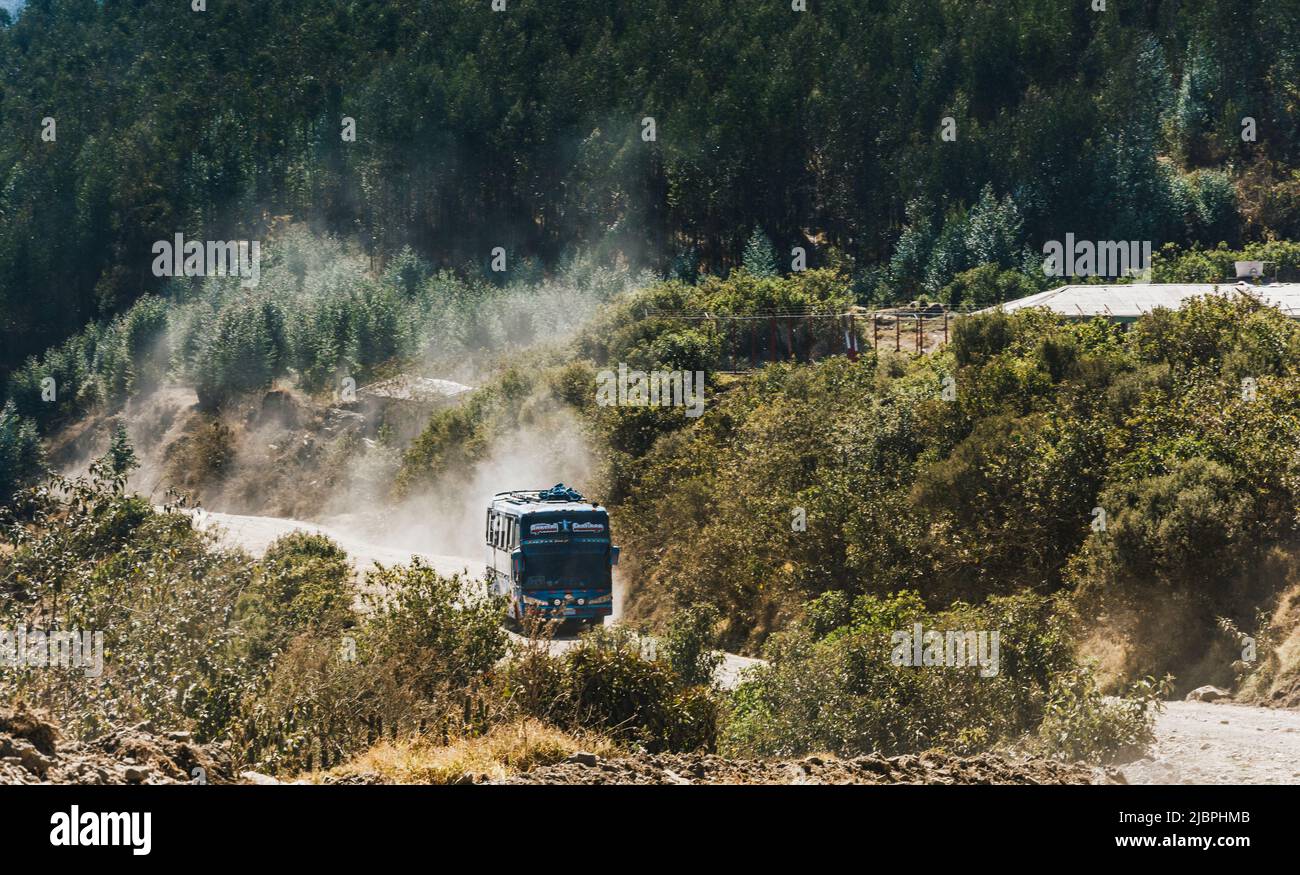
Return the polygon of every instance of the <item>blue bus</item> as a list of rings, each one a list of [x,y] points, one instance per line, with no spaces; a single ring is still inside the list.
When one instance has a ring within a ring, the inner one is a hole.
[[[493,497],[487,510],[486,535],[488,550],[486,574],[491,592],[508,597],[507,621],[514,625],[531,618],[598,625],[613,612],[612,568],[618,562],[619,548],[611,543],[608,512],[597,504],[588,503],[577,491],[559,484],[550,489],[501,492]]]

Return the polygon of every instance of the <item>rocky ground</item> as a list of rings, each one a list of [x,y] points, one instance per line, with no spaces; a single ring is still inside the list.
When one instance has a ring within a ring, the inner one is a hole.
[[[1212,699],[1199,697],[1190,701],[1168,703],[1156,719],[1155,730],[1156,741],[1144,757],[1118,767],[1129,784],[1300,784],[1300,711],[1254,707],[1225,701],[1221,696]]]
[[[1156,725],[1157,742],[1144,758],[1104,770],[1039,758],[986,754],[962,757],[935,752],[894,757],[871,755],[850,759],[816,756],[787,760],[734,760],[706,754],[646,754],[604,758],[585,753],[496,782],[507,784],[561,785],[566,784],[907,784],[1300,783],[1300,712],[1195,701],[1168,704]],[[0,784],[104,784],[235,783],[276,784],[284,781],[250,772],[236,773],[224,747],[196,745],[185,732],[157,732],[144,725],[115,731],[93,742],[77,742],[63,737],[52,723],[31,711],[0,708]],[[326,778],[323,783],[373,784],[383,780],[376,774]],[[493,783],[486,775],[464,774],[459,784]]]
[[[1034,758],[1009,758],[988,754],[966,757],[931,752],[887,758],[878,754],[845,760],[815,756],[783,761],[733,760],[705,754],[649,755],[605,760],[590,754],[577,754],[562,763],[533,769],[500,782],[507,784],[944,784],[1089,784],[1106,779],[1087,767]]]
[[[82,743],[64,739],[53,724],[39,715],[28,711],[0,708],[0,784],[132,784],[229,783],[236,779],[223,749],[198,745],[191,742],[188,733],[155,733],[145,726],[116,730],[91,743]]]

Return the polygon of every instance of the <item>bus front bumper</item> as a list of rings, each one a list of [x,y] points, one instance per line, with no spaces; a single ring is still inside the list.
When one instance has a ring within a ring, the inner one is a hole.
[[[592,620],[612,616],[612,599],[605,594],[596,594],[591,597],[581,594],[562,594],[528,593],[520,598],[517,604],[525,616],[542,617],[548,619],[575,620]]]

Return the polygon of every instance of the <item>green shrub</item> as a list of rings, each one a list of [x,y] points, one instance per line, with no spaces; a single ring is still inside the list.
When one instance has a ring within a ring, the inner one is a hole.
[[[849,756],[876,751],[891,755],[940,747],[961,753],[986,750],[1036,728],[1041,719],[1051,678],[1072,664],[1064,619],[1049,600],[1029,594],[990,600],[983,608],[958,604],[939,614],[929,614],[916,594],[906,592],[886,597],[862,596],[853,603],[850,621],[820,634],[827,618],[843,612],[837,595],[822,596],[809,610],[815,621],[772,636],[764,652],[771,664],[753,669],[735,692],[722,728],[720,748],[732,756],[792,756],[818,750]],[[897,632],[912,633],[918,622],[925,632],[954,630],[998,632],[997,674],[987,677],[981,667],[899,665]]]
[[[582,641],[559,657],[528,650],[516,657],[507,670],[506,686],[513,701],[528,714],[567,728],[594,729],[625,743],[639,745],[651,751],[713,750],[717,741],[718,700],[706,686],[688,684],[674,670],[670,662],[653,654],[650,639],[641,639],[623,627],[598,627],[583,637]]]
[[[32,357],[10,377],[6,389],[19,414],[35,420],[42,428],[46,428],[82,411],[97,399],[100,393],[94,362],[102,330],[97,326],[90,326],[83,332],[48,350],[41,358]],[[47,389],[53,389],[53,398],[49,401]]]
[[[768,325],[764,321],[696,319],[690,322],[654,315],[658,312],[699,316],[751,316],[775,313],[841,313],[855,302],[845,277],[831,269],[813,269],[781,277],[765,271],[760,275],[747,270],[736,271],[725,279],[705,275],[696,286],[675,280],[657,283],[599,310],[577,338],[576,353],[608,368],[625,362],[630,368],[649,369],[663,366],[710,371],[734,362],[749,360],[753,345],[758,345],[764,358],[770,355]],[[798,323],[798,351],[802,357],[843,349],[843,327],[838,320],[820,319]],[[780,340],[782,355],[792,352]],[[783,331],[791,320],[780,320]]]
[[[271,544],[260,562],[252,583],[240,596],[234,609],[249,658],[261,662],[283,650],[292,638],[304,632],[336,637],[356,622],[351,606],[353,597],[353,570],[346,553],[326,537],[296,531],[281,537]]]
[[[187,514],[155,511],[146,500],[122,492],[122,476],[105,457],[81,480],[54,479],[47,489],[29,489],[15,502],[29,513],[0,522],[9,549],[0,551],[0,580],[5,581],[0,626],[102,631],[105,660],[102,675],[87,678],[82,669],[24,669],[0,675],[0,699],[20,698],[54,713],[67,732],[81,739],[146,720],[158,728],[189,730],[201,741],[230,740],[242,760],[274,771],[330,765],[391,733],[483,726],[488,678],[506,650],[499,602],[474,598],[475,587],[457,577],[443,577],[419,562],[369,572],[367,614],[353,613],[352,570],[343,551],[325,538],[297,533],[274,542],[261,562],[216,548],[211,536],[195,530]]]
[[[36,481],[44,473],[44,455],[35,423],[19,415],[13,402],[9,400],[0,409],[0,503],[7,503],[14,493]]]
[[[230,645],[237,633],[229,621],[235,600],[249,582],[248,560],[214,549],[208,536],[195,532],[187,515],[155,512],[146,500],[122,492],[122,475],[101,460],[86,479],[52,479],[49,489],[32,490],[18,500],[32,511],[29,522],[11,521],[3,526],[3,537],[13,548],[11,555],[0,551],[0,578],[9,582],[0,623],[9,628],[26,623],[31,629],[102,632],[104,661],[101,675],[88,677],[84,668],[26,669],[0,676],[0,699],[19,696],[54,713],[66,731],[79,738],[147,720],[161,727],[192,730],[204,741],[223,735],[237,702],[259,669],[233,660]]]
[[[444,577],[415,558],[409,566],[376,567],[367,573],[365,609],[354,626],[348,627],[338,599],[342,594],[333,584],[315,592],[300,586],[293,602],[306,613],[281,655],[275,659],[267,678],[243,702],[234,735],[246,759],[274,772],[330,767],[378,740],[423,732],[454,734],[487,730],[491,672],[505,654],[507,637],[499,622],[503,608],[498,599],[477,599],[472,583],[457,576]],[[337,580],[339,555],[333,545],[310,539],[284,543],[272,560],[271,572],[288,572],[293,581],[315,569]]]
[[[564,695],[576,724],[600,729],[653,750],[713,749],[716,716],[710,707],[707,693],[685,687],[666,662],[644,658],[637,642],[606,633],[592,636],[565,656]]]
[[[957,320],[953,327],[952,347],[958,366],[964,366],[980,363],[1000,353],[1010,345],[1013,337],[1012,318],[1005,313],[994,311]]]
[[[705,604],[688,607],[675,613],[664,640],[664,652],[669,665],[684,684],[691,685],[712,685],[717,670],[723,660],[723,654],[717,650],[717,636],[716,629],[722,617],[714,606]]]
[[[1017,270],[1006,270],[993,263],[986,263],[957,274],[950,283],[943,288],[938,297],[951,310],[979,310],[1007,301],[1014,300],[1034,294],[1041,290],[1043,284]]]
[[[158,384],[165,374],[169,356],[164,344],[160,345],[168,325],[168,303],[155,295],[147,295],[137,300],[126,313],[111,322],[99,342],[96,353],[96,375],[100,383],[99,398],[112,404],[122,404],[130,395],[146,392]]]
[[[1154,740],[1154,715],[1163,710],[1161,699],[1169,694],[1173,679],[1167,677],[1158,683],[1151,677],[1132,685],[1124,697],[1103,697],[1098,690],[1091,670],[1085,666],[1058,675],[1053,679],[1043,720],[1037,730],[1036,747],[1049,755],[1070,761],[1113,762],[1132,758],[1141,754]]]
[[[1152,596],[1162,585],[1192,589],[1208,578],[1228,573],[1246,557],[1244,549],[1251,501],[1237,486],[1239,476],[1224,466],[1198,457],[1177,461],[1168,475],[1115,484],[1102,493],[1100,504],[1107,512],[1106,530],[1093,534],[1094,579],[1110,581],[1110,585],[1138,587]]]
[[[434,691],[443,683],[462,688],[488,671],[505,655],[507,636],[500,622],[504,609],[499,599],[478,598],[475,582],[455,574],[445,578],[414,556],[409,566],[377,566],[366,573],[366,617],[358,643],[364,658],[389,665],[400,679],[407,679],[413,688]]]

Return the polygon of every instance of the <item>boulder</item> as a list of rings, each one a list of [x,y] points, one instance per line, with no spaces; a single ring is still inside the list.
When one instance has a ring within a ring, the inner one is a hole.
[[[1196,701],[1211,702],[1231,696],[1229,691],[1210,685],[1206,685],[1197,688],[1188,693],[1185,697],[1186,701]]]
[[[262,786],[270,786],[282,784],[274,777],[250,770],[242,772],[239,777],[246,783]]]

